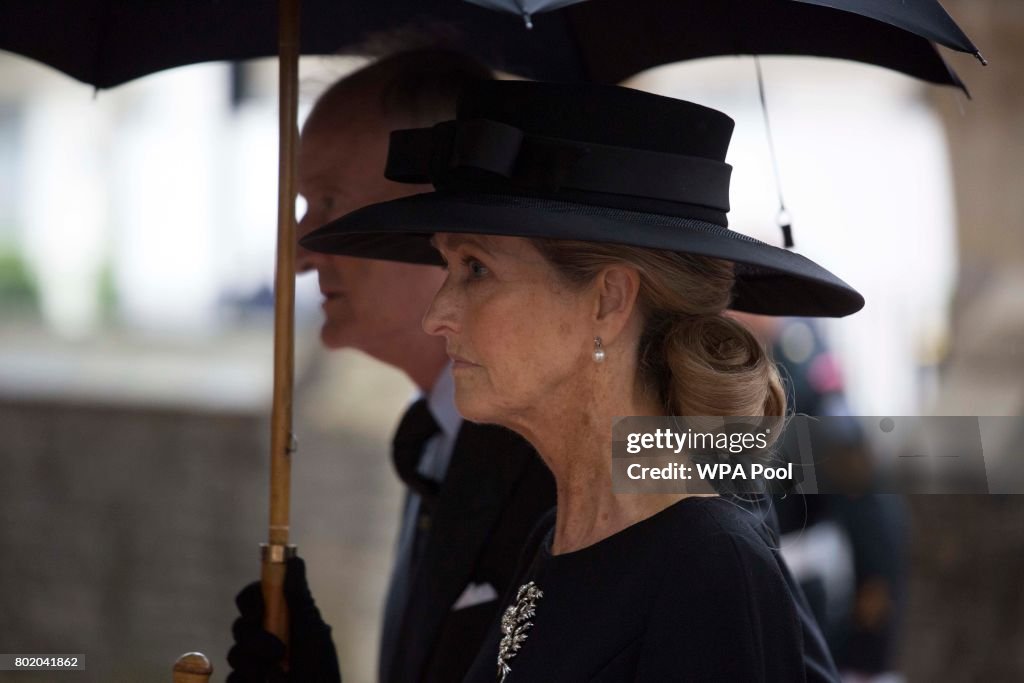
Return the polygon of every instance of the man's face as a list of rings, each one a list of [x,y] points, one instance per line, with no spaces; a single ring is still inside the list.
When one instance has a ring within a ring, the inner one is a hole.
[[[321,342],[330,349],[357,348],[375,357],[385,359],[416,348],[416,338],[424,336],[421,327],[422,316],[444,278],[441,268],[310,252],[298,246],[296,272],[316,271],[323,296],[324,322],[321,331]],[[304,128],[299,147],[297,189],[307,202],[307,211],[298,224],[298,238],[347,213],[372,203],[394,199],[431,189],[426,187],[391,182],[383,177],[390,126],[376,117],[359,112],[359,104],[353,101],[353,107],[330,121],[331,113],[315,111]]]

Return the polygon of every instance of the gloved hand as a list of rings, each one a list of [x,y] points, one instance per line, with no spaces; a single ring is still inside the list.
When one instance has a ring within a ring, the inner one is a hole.
[[[306,579],[305,564],[301,558],[295,557],[287,560],[284,587],[284,594],[289,614],[289,669],[286,674],[280,665],[286,649],[280,639],[264,630],[262,624],[264,605],[260,583],[255,582],[245,587],[235,599],[241,615],[233,623],[234,644],[227,655],[232,671],[227,678],[227,683],[341,683],[341,675],[330,627],[323,621],[312,597]]]

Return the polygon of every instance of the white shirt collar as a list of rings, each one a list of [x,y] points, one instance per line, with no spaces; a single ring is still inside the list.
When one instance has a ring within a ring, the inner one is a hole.
[[[447,363],[427,396],[427,404],[431,413],[446,436],[453,439],[461,425],[462,419],[455,406],[454,394],[455,390],[451,367],[451,363]]]

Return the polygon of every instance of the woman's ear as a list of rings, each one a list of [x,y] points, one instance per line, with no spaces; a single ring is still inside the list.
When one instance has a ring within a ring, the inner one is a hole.
[[[606,343],[610,343],[623,329],[629,321],[635,308],[640,286],[640,275],[635,268],[623,265],[607,266],[599,275],[596,281],[598,298],[594,322],[600,329]]]

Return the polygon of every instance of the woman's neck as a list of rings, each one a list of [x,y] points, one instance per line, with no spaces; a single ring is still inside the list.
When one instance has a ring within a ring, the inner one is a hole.
[[[657,513],[683,498],[686,494],[613,494],[611,473],[612,421],[616,416],[657,415],[663,412],[654,402],[638,400],[628,392],[600,391],[592,384],[583,391],[576,391],[560,400],[553,400],[535,415],[529,430],[523,431],[554,474],[557,490],[557,513],[552,553],[563,554],[589,546]]]

